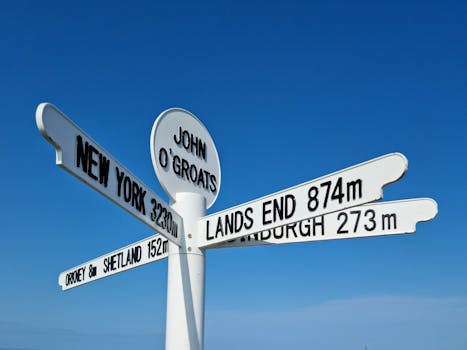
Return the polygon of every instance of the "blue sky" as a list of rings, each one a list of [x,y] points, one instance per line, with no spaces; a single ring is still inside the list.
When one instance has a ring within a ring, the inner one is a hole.
[[[385,188],[384,201],[428,196],[438,201],[439,213],[434,221],[419,224],[414,235],[297,244],[268,247],[209,251],[207,255],[205,349],[297,348],[344,349],[454,349],[467,348],[467,239],[465,233],[467,98],[467,7],[465,2],[291,2],[227,1],[205,2],[38,2],[18,1],[0,4],[0,89],[3,131],[0,141],[2,196],[0,243],[0,349],[124,349],[128,347],[164,348],[167,262],[161,261],[89,284],[63,293],[57,283],[59,272],[153,234],[150,229],[56,166],[54,151],[37,130],[34,113],[39,102],[52,102],[164,199],[168,199],[158,183],[150,159],[149,138],[152,125],[159,112],[177,106],[190,110],[207,126],[218,149],[222,170],[222,185],[212,213],[391,152],[401,152],[409,159],[409,170],[403,179]]]

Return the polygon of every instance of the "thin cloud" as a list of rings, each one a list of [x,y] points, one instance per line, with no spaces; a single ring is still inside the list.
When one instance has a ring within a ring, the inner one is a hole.
[[[162,348],[164,343],[164,338],[162,334],[156,330],[150,332],[146,330],[137,330],[124,332],[120,331],[100,331],[97,327],[93,333],[50,327],[46,327],[21,323],[0,321],[0,350],[62,350],[65,348],[68,350],[94,350],[111,349],[115,350],[133,348],[142,348],[147,347]]]
[[[207,312],[207,349],[214,349],[223,344],[230,344],[226,349],[252,348],[250,344],[257,344],[269,349],[279,349],[285,346],[300,348],[318,347],[322,349],[363,349],[366,344],[369,349],[406,349],[413,348],[434,349],[454,349],[465,348],[467,344],[467,316],[467,298],[430,298],[407,296],[373,296],[364,298],[336,300],[292,310],[284,309],[255,310],[212,310]]]

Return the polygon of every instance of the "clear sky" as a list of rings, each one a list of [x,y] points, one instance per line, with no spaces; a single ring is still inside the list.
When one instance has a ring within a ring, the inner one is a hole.
[[[209,214],[388,153],[401,152],[409,159],[409,170],[403,179],[385,188],[384,201],[428,196],[438,201],[439,213],[434,221],[418,224],[417,233],[408,235],[211,251],[207,252],[205,349],[365,349],[467,349],[467,238],[465,229],[467,102],[467,6],[465,1],[412,2],[254,1],[168,2],[10,1],[0,4],[0,90],[2,133],[0,140],[1,197],[0,256],[0,349],[91,349],[163,348],[165,332],[167,261],[160,261],[64,292],[57,286],[59,272],[151,235],[150,229],[55,165],[55,152],[39,133],[35,123],[35,109],[40,102],[52,102],[160,196],[167,199],[155,176],[148,147],[153,120],[165,109],[177,106],[190,110],[206,125],[217,147],[222,169],[222,183],[219,196]]]

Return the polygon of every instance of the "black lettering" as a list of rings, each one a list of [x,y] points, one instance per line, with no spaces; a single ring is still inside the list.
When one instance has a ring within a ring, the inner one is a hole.
[[[89,278],[92,278],[96,276],[97,274],[97,267],[96,267],[91,264],[89,266],[89,274],[88,272]]]
[[[273,202],[269,201],[265,201],[267,202],[263,202],[263,210],[262,221],[263,225],[269,224],[272,223],[272,220],[266,220],[266,215],[270,213],[271,213],[271,211],[270,209],[266,209],[266,206],[268,206]]]
[[[137,262],[137,257],[135,254],[134,248],[131,248],[127,250],[127,253],[125,262],[125,266],[135,264],[133,263]]]
[[[131,201],[132,195],[132,182],[128,176],[125,176],[123,183],[124,187],[124,199],[127,203]]]
[[[115,167],[116,171],[117,181],[117,194],[120,198],[121,194],[122,187],[122,183],[124,176],[124,172],[122,171],[121,173],[118,167]]]
[[[190,133],[190,149],[191,153],[196,154],[198,156],[199,156],[198,143],[198,137],[197,137]]]
[[[100,184],[104,184],[105,187],[107,187],[108,183],[110,160],[105,157],[104,155],[100,154],[99,155],[99,182]]]
[[[342,216],[343,220],[337,231],[337,234],[346,234],[350,231],[344,229],[345,224],[346,225],[348,218],[348,216],[346,212],[340,212],[337,217],[338,222]]]
[[[99,178],[92,172],[92,168],[94,165],[98,165],[98,162],[93,158],[94,154],[98,155],[99,153],[96,148],[92,145],[89,145],[88,151],[89,149],[88,158],[88,170],[87,174],[93,179],[96,180]]]
[[[224,236],[222,221],[222,220],[219,216],[218,220],[216,230],[215,238],[217,238],[220,233],[221,238],[223,236]]]
[[[162,227],[162,223],[161,220],[160,220],[163,214],[163,209],[166,209],[162,207],[161,203],[157,203],[157,210],[159,210],[159,212],[157,216],[156,221],[155,221],[158,226]]]
[[[180,126],[178,129],[178,134],[174,134],[173,138],[176,144],[200,158],[206,161],[206,143],[196,136],[186,130],[184,130]]]
[[[250,229],[253,225],[253,218],[250,216],[253,212],[253,208],[249,207],[245,210],[245,221],[244,225],[245,229]]]
[[[382,229],[385,230],[387,225],[387,229],[397,229],[397,223],[396,214],[394,213],[390,214],[383,214],[382,217]],[[392,222],[392,226],[391,224]]]
[[[154,239],[148,242],[148,257],[149,259],[155,256],[156,254],[155,242],[156,240]]]
[[[176,155],[173,157],[172,166],[175,174],[179,176],[182,176],[181,172],[180,163],[180,157]]]
[[[306,219],[308,220],[304,220],[299,223],[299,231],[301,236],[304,237],[309,237],[311,236],[311,232],[310,219]]]
[[[264,230],[266,231],[262,231],[259,236],[260,236],[260,240],[266,240],[270,239],[271,235],[271,230]]]
[[[360,210],[353,210],[355,211],[350,211],[350,214],[355,215],[356,215],[356,219],[353,232],[357,232],[358,228],[359,220],[360,220],[361,212]]]
[[[81,267],[83,268],[79,268],[71,272],[67,273],[66,277],[66,281],[65,282],[67,287],[69,285],[78,283],[83,281],[85,277],[85,273],[86,267]]]
[[[104,266],[103,273],[107,273],[109,269],[109,265],[108,258],[105,258],[103,264],[104,262]]]
[[[236,211],[234,214],[234,225],[235,233],[236,233],[240,232],[243,226],[244,218],[244,214],[240,211]]]
[[[263,224],[267,224],[282,220],[291,218],[295,211],[296,204],[295,197],[290,194],[279,198],[272,199],[272,204],[272,210],[266,208],[271,202],[271,201],[263,202]],[[266,215],[272,212],[272,219],[266,221]]]
[[[116,254],[117,258],[116,270],[117,269],[124,267],[129,263],[128,259],[129,255],[129,250],[127,250],[127,252],[125,262],[123,258],[124,254],[123,252],[120,252]]]
[[[81,165],[84,172],[87,172],[88,158],[88,145],[87,141],[83,149],[83,140],[82,138],[79,134],[76,139],[77,141],[76,152],[77,150],[76,159],[76,166],[79,168]]]
[[[312,212],[316,210],[318,208],[319,204],[318,196],[319,192],[318,188],[316,186],[312,186],[308,191],[308,205],[307,205],[310,212]]]
[[[283,237],[284,231],[284,226],[280,226],[282,227],[272,229],[273,235],[274,238],[279,239]],[[280,234],[276,234],[277,230],[279,230],[280,228]]]
[[[189,149],[190,145],[190,137],[189,133],[185,130],[183,130],[182,137],[182,141],[183,147],[187,150]]]
[[[217,190],[217,180],[215,176],[216,175],[210,175],[210,188],[211,192],[215,193]]]
[[[76,139],[76,165],[79,169],[81,167],[84,172],[91,178],[95,180],[99,180],[99,183],[107,187],[110,162],[111,161],[102,154],[91,144],[86,141],[83,146],[83,139],[79,134]],[[98,175],[96,175],[95,170],[97,166]]]
[[[362,180],[360,179],[356,179],[358,180],[348,182],[347,185],[347,201],[354,200],[362,197]]]
[[[176,144],[180,145],[181,141],[182,128],[180,126],[179,129],[179,136],[178,141],[176,137],[178,135],[174,134],[174,137],[173,137]]]
[[[294,223],[286,225],[286,237],[287,239],[290,238],[289,231],[292,231],[294,237],[297,237],[297,233],[296,233],[295,229],[297,225],[297,223]]]
[[[313,236],[316,236],[316,228],[319,227],[321,228],[321,236],[323,236],[325,235],[324,224],[324,216],[320,216],[313,218]]]
[[[146,215],[145,205],[145,201],[144,199],[147,192],[146,190],[142,191],[144,190],[140,187],[139,196],[139,206],[137,209],[145,215]]]
[[[156,251],[157,256],[160,256],[162,253],[161,249],[162,247],[162,241],[159,237],[156,242],[157,244],[157,253]]]
[[[208,219],[206,222],[206,238],[207,240],[211,240],[215,238],[214,236],[210,236],[209,233],[209,226],[210,222]]]
[[[116,267],[117,260],[116,262],[117,255],[115,254],[110,257],[110,261],[109,266],[110,264],[110,270],[113,271],[117,268]]]
[[[189,164],[186,160],[182,158],[182,178],[187,178],[185,179],[189,180],[189,173],[188,175]]]
[[[210,179],[212,175],[207,171],[206,170],[202,170],[203,174],[204,174],[205,180],[206,181],[204,187],[207,191],[208,188],[211,189],[210,183]]]
[[[294,196],[291,194],[289,194],[285,196],[285,218],[288,219],[292,217],[295,212],[296,205],[296,201]]]
[[[340,205],[343,201],[344,195],[342,188],[342,177],[339,177],[332,193],[331,198],[333,200],[338,200]]]
[[[161,148],[159,152],[159,162],[162,167],[163,168],[165,169],[167,167],[168,163],[168,156],[167,152],[165,148]],[[174,137],[175,139],[175,134]]]
[[[369,227],[366,223],[364,226],[365,230],[370,231],[370,232],[374,230],[375,229],[377,225],[376,226],[375,215],[376,215],[374,210],[372,209],[367,209],[364,214],[365,218],[367,217],[367,214],[371,214],[370,215],[369,221],[373,224],[370,226]]]
[[[127,259],[127,266],[128,264],[132,265],[139,262],[141,259],[141,248],[140,246],[136,246],[128,250]]]
[[[202,159],[206,161],[207,160],[206,155],[206,143],[201,141],[200,138],[198,144],[199,148],[197,154],[197,156],[202,158]]]
[[[198,175],[197,185],[200,186],[200,182],[201,183],[202,188],[207,189],[207,181],[205,184],[204,177],[204,173],[207,171],[200,170],[199,174]]]
[[[136,209],[139,210],[139,203],[137,202],[138,196],[139,198],[140,189],[137,183],[133,181],[132,180],[132,185],[131,206],[134,207],[136,206]]]
[[[323,208],[326,208],[327,206],[329,196],[331,185],[331,181],[327,181],[320,184],[320,187],[326,187],[326,191],[325,198],[323,204]]]
[[[234,232],[234,213],[233,213],[229,215],[225,215],[225,234],[227,235]]]
[[[190,175],[190,179],[192,183],[196,183],[197,182],[198,172],[196,167],[193,163],[190,167],[190,172],[189,170]]]
[[[281,221],[283,219],[284,201],[284,197],[280,197],[280,205],[278,199],[274,199],[273,202],[273,222],[276,222],[278,216]]]

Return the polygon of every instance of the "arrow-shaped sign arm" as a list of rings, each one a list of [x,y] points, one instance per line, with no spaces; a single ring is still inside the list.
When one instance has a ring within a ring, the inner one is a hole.
[[[341,239],[358,238],[411,233],[415,232],[417,223],[431,220],[437,215],[438,209],[437,204],[433,199],[427,198],[394,201],[374,203],[355,207],[313,218],[267,230],[216,245],[211,248],[225,248],[259,246],[275,244],[282,244]]]
[[[53,145],[56,151],[56,163],[70,173],[155,230],[179,246],[183,227],[182,217],[117,160],[76,125],[63,113],[50,103],[41,103],[36,110],[36,120],[37,126],[44,138]]]
[[[319,178],[214,214],[201,218],[198,223],[199,237],[199,247],[204,248],[251,234],[341,210],[381,199],[383,187],[400,179],[405,173],[408,167],[408,162],[405,156],[399,153],[392,153]]]
[[[59,275],[58,282],[64,291],[99,279],[162,259],[167,258],[168,254],[168,240],[160,235],[154,235],[150,237],[127,246],[118,250],[114,251],[63,272]]]
[[[59,144],[52,137],[48,132],[47,129],[50,130],[52,126],[48,127],[50,117],[45,117],[45,115],[49,116],[49,114],[45,111],[50,108],[55,108],[54,106],[48,103],[42,103],[37,107],[36,114],[36,123],[39,130],[43,137],[49,142],[53,145],[56,151],[56,164],[61,166],[62,162],[62,151]],[[81,131],[79,127],[73,124],[73,127]],[[73,123],[67,117],[66,119],[71,123]],[[45,127],[47,123],[47,128]]]
[[[433,199],[429,198],[423,198],[419,200],[418,205],[413,206],[416,213],[415,215],[419,218],[414,224],[413,228],[415,233],[415,225],[419,222],[424,222],[432,220],[437,215],[438,211],[438,206],[437,202]],[[411,203],[417,200],[406,200],[401,202],[407,203],[407,204]],[[406,212],[406,215],[410,215],[410,206]]]

